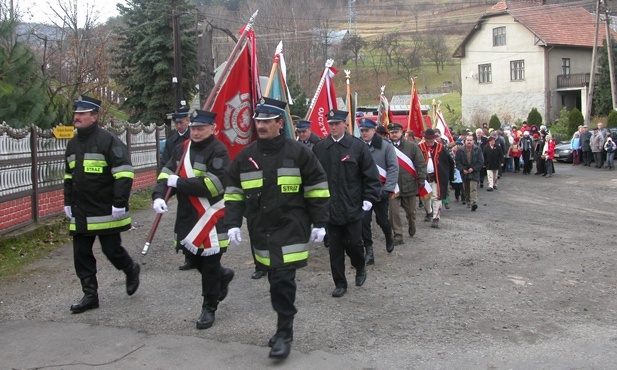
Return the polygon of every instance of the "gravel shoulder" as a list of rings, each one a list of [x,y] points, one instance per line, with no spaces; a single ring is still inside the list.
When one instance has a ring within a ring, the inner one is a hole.
[[[617,350],[616,289],[617,231],[617,172],[557,163],[554,178],[507,173],[500,181],[499,190],[491,193],[479,188],[479,208],[475,213],[455,201],[443,214],[439,231],[422,222],[423,210],[418,210],[418,233],[388,255],[380,229],[374,224],[376,264],[368,267],[368,279],[363,287],[350,286],[344,298],[331,298],[332,288],[327,248],[312,244],[308,267],[298,271],[297,317],[295,321],[293,350],[306,354],[318,351],[344,356],[366,368],[500,368],[613,368]],[[80,315],[69,314],[69,305],[81,297],[80,285],[73,272],[71,244],[62,246],[15,277],[0,282],[0,324],[26,320],[120,328],[153,335],[172,335],[263,347],[263,357],[267,356],[266,342],[275,329],[276,315],[270,305],[267,279],[250,280],[253,269],[245,228],[243,246],[230,248],[222,263],[237,272],[228,297],[219,307],[213,328],[199,332],[194,326],[201,309],[200,278],[196,270],[184,272],[177,268],[184,258],[172,248],[175,204],[172,200],[147,256],[140,253],[155,214],[150,209],[134,214],[134,230],[123,234],[123,244],[142,266],[142,286],[131,298],[124,292],[124,275],[103,258],[97,243],[100,308]],[[354,271],[348,268],[348,280],[353,283]],[[293,367],[293,354],[286,363]]]

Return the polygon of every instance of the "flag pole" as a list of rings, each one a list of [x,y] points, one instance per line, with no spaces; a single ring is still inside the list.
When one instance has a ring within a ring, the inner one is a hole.
[[[407,130],[409,130],[411,129],[411,125],[413,106],[414,97],[415,87],[415,81],[413,77],[411,77],[411,95],[409,109],[408,117]]]
[[[308,110],[306,116],[305,114],[305,119],[308,119],[310,117],[315,106],[318,98],[320,94],[326,79],[329,69],[333,65],[334,61],[333,59],[328,59],[325,64],[325,68],[319,83],[315,94],[311,101],[311,103]]]
[[[437,127],[437,106],[436,99],[433,99],[432,102],[433,111],[432,114],[432,127],[433,129]],[[442,135],[444,134],[443,132]]]
[[[382,103],[383,101],[383,96],[385,92],[385,85],[381,86],[379,98],[378,108],[377,117],[377,123],[380,125],[382,125],[383,115],[383,108],[384,108]]]
[[[246,40],[248,33],[253,28],[254,20],[258,13],[258,11],[256,11],[250,18],[240,37],[232,50],[219,80],[216,82],[203,106],[203,110],[211,110],[211,106],[213,101],[221,87],[222,81],[224,81],[226,77],[229,73],[234,60],[238,58],[238,55]],[[162,214],[157,214],[156,216],[141,253],[146,256],[162,217]],[[179,164],[175,172],[176,175],[179,175],[185,157],[188,151],[185,149],[182,154]],[[166,204],[171,195],[172,187],[168,187],[164,199]]]
[[[242,34],[235,45],[219,78],[215,85],[210,92],[207,100],[203,106],[203,110],[211,110],[213,101],[218,94],[221,87],[223,80],[224,82],[234,63],[230,63],[238,58],[240,52],[245,42],[249,32],[252,28],[254,23],[255,18],[258,13],[258,9],[250,18],[247,24],[244,29]]]
[[[347,97],[348,121],[349,125],[348,126],[348,130],[351,135],[353,135],[353,126],[351,125],[355,125],[355,115],[352,108],[353,104],[352,97],[351,99],[350,78],[350,70],[344,70],[346,76],[345,77],[346,81]]]
[[[277,69],[277,65],[279,64],[279,58],[278,56],[282,51],[283,46],[282,39],[277,46],[276,50],[275,51],[275,55],[271,70],[269,77],[268,83],[265,90],[264,95],[264,96],[268,97],[270,93],[272,86],[274,77]]]

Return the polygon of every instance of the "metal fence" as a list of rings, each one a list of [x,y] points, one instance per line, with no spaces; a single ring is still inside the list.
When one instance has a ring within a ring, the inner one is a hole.
[[[53,130],[43,130],[33,125],[23,129],[13,129],[3,122],[0,126],[0,204],[26,197],[31,197],[32,222],[38,221],[40,214],[39,210],[40,194],[61,190],[63,186],[65,166],[64,152],[69,139],[58,139],[54,137]],[[121,124],[107,124],[103,128],[117,135],[127,146],[136,174],[157,169],[159,158],[159,140],[165,136],[165,125],[120,123]]]

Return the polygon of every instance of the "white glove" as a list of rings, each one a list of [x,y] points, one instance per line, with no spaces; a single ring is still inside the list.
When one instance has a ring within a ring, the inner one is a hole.
[[[175,175],[170,175],[167,181],[167,185],[170,187],[177,187],[177,182],[179,178],[179,176]]]
[[[72,211],[71,206],[64,206],[64,211],[67,218],[71,218],[72,216]]]
[[[311,232],[310,241],[315,242],[322,242],[326,234],[325,228],[321,227],[323,228],[313,228]]]
[[[241,241],[242,241],[241,232],[240,228],[235,227],[230,229],[229,229],[227,233],[229,241],[234,243],[235,245],[239,246]]]
[[[118,219],[123,218],[126,214],[126,209],[125,207],[119,208],[112,206],[112,217],[116,219]]]
[[[164,213],[168,211],[168,208],[164,200],[160,198],[156,198],[153,203],[153,207],[154,211],[158,214]]]
[[[365,201],[367,200],[363,201],[362,210],[365,211],[370,211],[372,207],[372,203],[369,201]]]

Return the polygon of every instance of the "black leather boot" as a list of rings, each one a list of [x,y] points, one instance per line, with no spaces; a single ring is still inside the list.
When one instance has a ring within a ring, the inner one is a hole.
[[[179,270],[185,271],[188,270],[194,269],[196,268],[186,256],[185,255],[185,260],[183,264],[179,266]]]
[[[394,242],[392,232],[392,230],[390,226],[385,232],[384,230],[385,236],[386,246],[386,250],[389,254],[390,253],[393,251],[394,247]]]
[[[81,313],[91,309],[95,309],[99,307],[99,303],[97,291],[98,289],[98,285],[96,275],[92,275],[92,276],[81,279],[82,290],[84,293],[84,295],[80,301],[70,306],[70,311],[73,313]]]
[[[365,261],[366,265],[373,265],[374,263],[374,254],[373,245],[368,245],[364,247],[366,252],[365,255]]]
[[[272,342],[269,358],[283,359],[287,358],[291,350],[291,343],[293,340],[293,316],[290,317],[279,314],[277,324],[277,333],[270,339],[269,346]]]
[[[198,319],[196,323],[196,329],[206,329],[212,327],[215,320],[215,312],[217,308],[216,305],[204,305],[201,314]]]
[[[133,262],[123,270],[126,275],[126,291],[129,296],[133,295],[137,290],[140,283],[139,279],[140,267],[139,263]]]
[[[228,293],[228,288],[230,283],[234,277],[234,271],[230,269],[221,267],[220,293],[219,294],[218,301],[223,301],[226,297]]]

